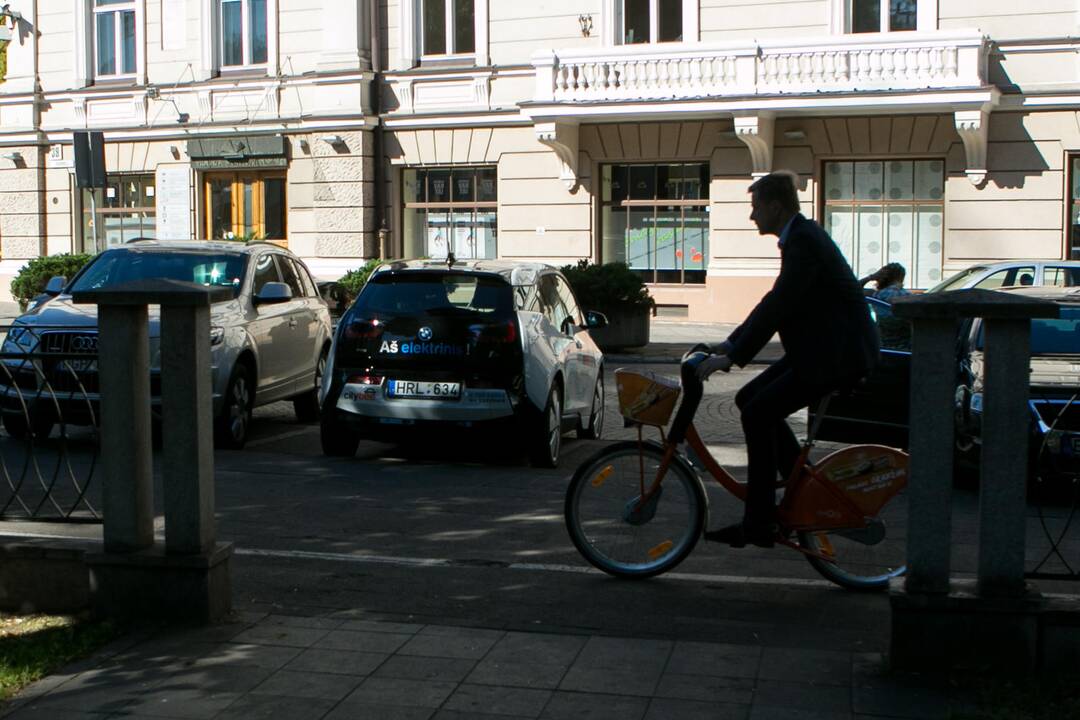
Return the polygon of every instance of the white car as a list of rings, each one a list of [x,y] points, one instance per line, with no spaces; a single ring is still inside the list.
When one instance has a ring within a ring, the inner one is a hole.
[[[505,428],[508,421],[519,423],[532,463],[552,468],[558,464],[562,435],[570,429],[589,439],[601,436],[604,417],[603,355],[589,335],[589,328],[603,327],[608,320],[600,313],[581,311],[565,278],[554,267],[533,263],[415,260],[387,263],[376,269],[352,306],[338,324],[323,390],[321,440],[326,455],[353,456],[361,438],[397,438],[408,430],[452,426],[478,428],[485,425]]]
[[[1021,259],[999,262],[973,265],[948,278],[926,292],[936,292],[974,288],[995,290],[1005,287],[1036,286],[1080,286],[1080,261],[1056,260],[1025,260]]]

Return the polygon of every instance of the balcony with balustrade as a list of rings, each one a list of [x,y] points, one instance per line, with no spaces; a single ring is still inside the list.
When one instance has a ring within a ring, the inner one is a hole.
[[[985,174],[986,114],[996,105],[999,93],[988,81],[989,39],[977,31],[934,31],[851,35],[713,44],[632,45],[593,50],[550,51],[534,55],[535,89],[532,100],[521,104],[522,112],[533,120],[538,139],[553,148],[564,162],[564,179],[572,186],[576,149],[576,126],[581,123],[694,117],[735,117],[735,135],[750,147],[756,172],[768,172],[771,161],[772,128],[775,117],[830,114],[954,113],[956,127],[967,150],[970,179],[979,183]]]

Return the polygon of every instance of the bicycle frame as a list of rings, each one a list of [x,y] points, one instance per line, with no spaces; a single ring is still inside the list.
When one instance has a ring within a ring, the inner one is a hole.
[[[788,534],[800,531],[808,532],[857,531],[866,529],[876,514],[878,500],[882,504],[906,483],[906,455],[897,449],[876,445],[853,445],[832,453],[816,465],[808,465],[809,453],[813,446],[814,427],[803,445],[786,482],[778,486],[786,489],[777,511],[782,537],[777,539],[778,543],[800,552],[830,562],[836,561],[831,556],[811,550],[787,539]],[[687,444],[701,460],[710,476],[731,495],[746,502],[747,485],[734,477],[713,457],[691,421],[685,428],[684,435]],[[647,487],[643,462],[641,468],[641,491],[639,505],[647,503],[660,487],[665,476],[678,451],[678,443],[669,437],[663,439],[664,455],[655,477]],[[857,480],[858,486],[851,489],[870,497],[862,506],[836,483],[837,478]]]

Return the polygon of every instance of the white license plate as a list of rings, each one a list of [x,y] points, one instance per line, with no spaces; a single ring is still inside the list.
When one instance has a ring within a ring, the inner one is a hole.
[[[58,369],[63,372],[76,373],[97,372],[97,360],[77,358],[61,361],[58,365]]]
[[[389,397],[398,398],[452,399],[460,399],[461,391],[460,383],[398,380],[388,380],[387,393]]]

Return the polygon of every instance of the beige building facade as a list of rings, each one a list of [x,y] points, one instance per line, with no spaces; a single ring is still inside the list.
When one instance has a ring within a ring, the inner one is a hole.
[[[7,81],[0,88],[0,282],[35,255],[105,247],[134,233],[164,237],[259,236],[286,243],[327,280],[375,255],[521,258],[561,264],[582,260],[627,262],[646,279],[663,315],[698,321],[740,319],[770,285],[780,264],[774,238],[759,237],[749,220],[748,186],[755,176],[780,168],[799,173],[803,211],[827,227],[859,275],[896,260],[908,267],[908,285],[924,289],[971,263],[1002,258],[1079,258],[1080,158],[1080,11],[1072,0],[1036,0],[1037,9],[994,0],[793,0],[784,3],[720,0],[334,0],[20,0],[12,34]],[[111,189],[78,189],[71,162],[73,130],[103,130]]]
[[[301,0],[14,0],[4,20],[10,31],[7,76],[0,89],[0,294],[7,294],[8,279],[31,257],[68,252],[97,252],[138,237],[180,239],[261,238],[284,244],[308,260],[316,273],[334,278],[374,252],[373,128],[379,123],[370,108],[372,20],[367,2],[328,2],[317,8]],[[73,137],[79,131],[100,131],[104,139],[105,188],[83,188],[76,176]]]
[[[750,221],[747,188],[755,177],[778,168],[799,173],[803,211],[826,226],[860,275],[896,260],[908,267],[908,285],[924,289],[975,261],[1025,257],[1073,257],[1074,153],[1080,150],[1076,29],[1080,18],[1075,2],[1039,0],[1037,10],[1004,2],[813,0],[773,3],[718,0],[601,0],[512,3],[493,0],[464,3],[476,26],[460,52],[445,42],[425,46],[446,5],[415,0],[386,0],[381,16],[386,32],[382,119],[387,135],[389,216],[396,250],[406,254],[475,253],[494,245],[499,256],[563,262],[625,260],[645,277],[663,315],[697,320],[739,320],[771,284],[780,265],[774,238],[759,237]],[[485,209],[457,204],[433,183],[452,182],[458,169],[498,178]],[[487,226],[497,229],[496,243],[486,238]]]

